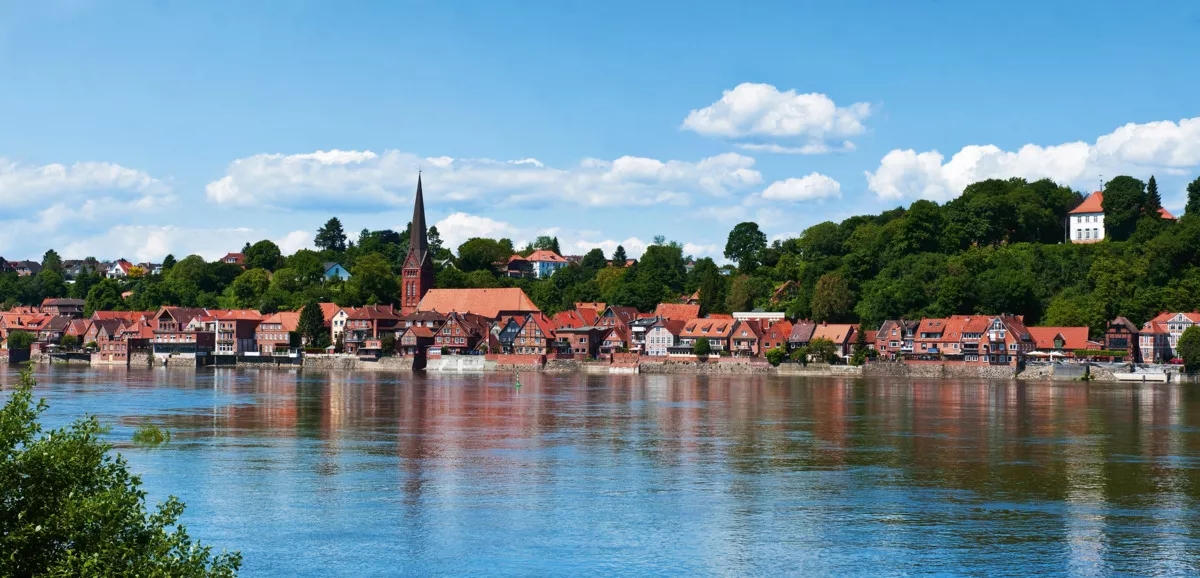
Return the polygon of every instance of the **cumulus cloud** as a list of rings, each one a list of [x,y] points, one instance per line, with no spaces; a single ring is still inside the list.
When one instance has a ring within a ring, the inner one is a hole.
[[[818,154],[842,150],[853,150],[854,145],[844,138],[862,134],[866,129],[863,122],[872,113],[869,103],[855,103],[847,107],[840,107],[827,95],[819,93],[800,94],[793,90],[781,91],[769,84],[743,83],[730,90],[724,91],[721,99],[704,108],[691,111],[683,122],[682,128],[702,135],[745,141],[738,144],[742,148],[767,152],[793,154]],[[837,144],[828,144],[835,141],[842,141]]]
[[[766,200],[799,202],[803,201],[836,198],[841,197],[841,186],[837,181],[825,175],[815,172],[800,178],[791,178],[781,181],[772,182],[761,194],[762,198]]]
[[[1200,166],[1200,117],[1178,121],[1161,121],[1142,124],[1130,123],[1097,138],[1096,143],[1074,142],[1051,146],[1025,145],[1013,153],[992,145],[968,145],[947,160],[937,151],[893,150],[886,154],[875,172],[865,171],[869,188],[881,198],[890,200],[922,198],[943,201],[957,197],[967,185],[983,179],[1018,177],[1029,179],[1048,178],[1063,184],[1092,184],[1102,175],[1115,175],[1124,172],[1143,172],[1158,169],[1173,173],[1185,168]]]
[[[471,238],[479,237],[499,239],[512,236],[518,232],[516,228],[507,223],[485,217],[473,215],[461,212],[455,212],[435,223],[436,227],[445,247],[455,251],[459,245]]]
[[[159,261],[169,253],[179,258],[196,253],[208,260],[215,260],[229,252],[239,250],[247,243],[254,243],[265,238],[274,241],[286,256],[300,249],[311,248],[312,233],[304,231],[294,231],[276,239],[263,230],[243,227],[213,228],[125,224],[112,227],[98,234],[67,243],[59,250],[64,258],[84,258],[90,256],[113,259],[120,257],[135,261]]]
[[[624,156],[611,161],[587,158],[572,168],[556,169],[530,158],[511,161],[443,157],[425,158],[392,149],[381,153],[336,150],[294,155],[262,154],[236,160],[228,168],[225,176],[205,187],[208,200],[225,206],[262,206],[292,209],[331,209],[375,211],[382,207],[406,206],[411,200],[419,167],[425,169],[427,202],[460,202],[484,204],[562,202],[587,206],[687,204],[696,196],[721,197],[762,183],[761,173],[753,169],[755,159],[734,153],[724,153],[695,162]]]
[[[0,255],[42,246],[45,242],[60,242],[66,237],[76,238],[111,226],[114,221],[127,221],[131,216],[151,213],[171,203],[173,199],[169,185],[145,172],[110,163],[98,162],[85,162],[70,164],[31,165],[0,158],[0,218]]]

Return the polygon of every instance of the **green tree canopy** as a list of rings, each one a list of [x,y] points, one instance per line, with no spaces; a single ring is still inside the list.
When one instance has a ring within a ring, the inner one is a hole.
[[[1132,177],[1123,175],[1115,178],[1105,184],[1103,200],[1105,237],[1117,241],[1127,240],[1134,232],[1138,221],[1146,204],[1145,183]]]
[[[152,513],[147,511],[140,478],[130,473],[126,461],[101,439],[105,429],[94,416],[85,418],[61,429],[44,432],[38,418],[47,407],[44,401],[34,402],[31,374],[26,370],[0,412],[0,553],[0,576],[235,576],[241,562],[240,553],[213,555],[211,548],[194,542],[179,521],[185,506],[172,495]]]
[[[372,253],[359,258],[351,271],[352,277],[349,283],[353,288],[357,301],[361,304],[392,304],[398,299],[398,283],[390,265],[385,257],[377,253]]]
[[[262,240],[245,249],[244,262],[245,269],[263,269],[267,271],[273,271],[283,265],[283,258],[280,248],[273,242],[269,240]]]
[[[458,267],[465,272],[481,270],[496,271],[499,263],[507,263],[514,253],[510,243],[507,247],[504,243],[491,239],[477,237],[468,240],[460,245],[458,249]]]
[[[335,217],[331,217],[323,226],[318,229],[316,236],[314,240],[314,245],[320,249],[329,251],[344,252],[347,248],[346,243],[347,239],[340,220]]]
[[[848,283],[842,275],[837,273],[829,273],[824,275],[817,281],[812,299],[811,309],[813,319],[818,322],[836,322],[847,321],[851,312],[853,302]]]
[[[618,267],[622,267],[628,260],[625,249],[622,245],[618,245],[614,251],[612,258],[612,264]]]
[[[698,337],[693,344],[693,354],[697,356],[706,356],[710,354],[712,350],[710,340],[706,337]]]
[[[752,271],[757,265],[760,252],[768,246],[766,236],[754,222],[743,222],[735,226],[728,237],[724,252],[725,257],[738,263],[739,269],[744,272]]]
[[[1180,337],[1177,344],[1177,352],[1179,357],[1183,360],[1185,368],[1190,374],[1200,370],[1200,327],[1192,326],[1186,329]]]
[[[593,274],[607,266],[607,260],[601,248],[593,248],[583,256],[581,264],[584,268],[593,272]]]

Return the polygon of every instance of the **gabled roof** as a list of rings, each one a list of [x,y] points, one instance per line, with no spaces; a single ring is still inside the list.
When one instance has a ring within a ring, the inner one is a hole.
[[[124,320],[116,319],[110,319],[93,322],[97,330],[97,336],[113,337],[117,335],[125,324]]]
[[[407,328],[401,334],[408,333],[420,338],[427,338],[432,339],[434,336],[434,329],[429,327],[421,326],[411,326]]]
[[[1180,314],[1194,323],[1200,323],[1200,313],[1194,312],[1164,312],[1150,320],[1156,323],[1167,323]]]
[[[85,305],[85,301],[81,299],[61,298],[45,298],[42,303],[42,307],[51,306],[59,306],[57,307],[72,306],[82,307]]]
[[[459,326],[469,335],[481,336],[490,335],[488,318],[475,314],[454,312],[447,316],[447,323],[455,323]]]
[[[750,322],[742,320],[735,322],[734,328],[731,334],[734,339],[745,339],[749,338],[760,339],[762,334],[760,329],[757,323]]]
[[[794,343],[804,343],[810,341],[816,328],[816,323],[809,321],[798,321],[792,326],[792,330],[788,337],[788,341]]]
[[[852,324],[822,324],[817,326],[813,333],[812,339],[824,338],[829,340],[836,344],[846,343],[852,335],[857,326]]]
[[[566,310],[555,314],[551,319],[557,329],[581,327],[588,325],[583,319],[582,314],[576,310]]]
[[[610,306],[605,309],[605,313],[601,316],[607,317],[611,315],[625,323],[628,323],[637,318],[639,312],[635,307],[617,306]]]
[[[945,333],[949,319],[941,318],[927,318],[921,320],[916,333],[916,339],[922,339],[921,335],[926,333],[940,335]]]
[[[1109,327],[1122,327],[1131,333],[1136,333],[1138,330],[1134,324],[1124,316],[1118,316],[1109,323]]]
[[[92,324],[92,321],[85,319],[73,319],[67,328],[67,332],[74,335],[81,336],[86,333]]]
[[[526,326],[532,323],[540,330],[544,338],[548,339],[553,339],[555,334],[555,327],[553,323],[550,319],[540,312],[530,313],[527,317]]]
[[[527,257],[525,259],[532,262],[554,262],[567,263],[566,259],[553,251],[547,250],[536,250]]]
[[[155,316],[156,319],[165,316],[169,317],[181,326],[188,324],[194,319],[198,317],[207,315],[207,310],[200,308],[170,307],[162,307]]]
[[[761,332],[764,339],[776,341],[784,341],[788,340],[794,328],[792,323],[786,320],[782,320],[770,325],[770,326]]]
[[[703,318],[688,320],[680,335],[684,337],[704,337],[727,338],[733,333],[733,329],[736,323],[731,319],[720,319]]]
[[[323,318],[326,324],[329,324],[332,318],[344,309],[333,302],[322,302],[318,304],[321,309]],[[353,308],[349,308],[346,313],[348,314],[353,311]]]
[[[131,321],[142,320],[149,320],[155,318],[156,311],[94,311],[91,320],[118,319]]]
[[[1070,211],[1069,214],[1094,213],[1103,213],[1103,191],[1097,191],[1092,193],[1078,206]],[[1176,217],[1169,212],[1165,208],[1159,207],[1159,214],[1161,218],[1172,220],[1176,220]]]
[[[1070,211],[1069,214],[1092,213],[1102,213],[1103,193],[1098,191],[1092,193],[1079,205]]]
[[[501,312],[515,312],[519,313],[540,311],[537,307],[520,288],[494,288],[492,289],[431,289],[422,299],[416,308],[420,311],[435,311],[443,313],[455,312],[476,314],[492,319],[498,318]]]
[[[234,263],[240,264],[244,263],[245,258],[243,253],[228,253],[223,257],[221,258],[221,262],[225,262],[232,259]]]
[[[282,330],[291,332],[297,330],[301,312],[288,311],[290,312],[279,312],[270,315],[262,319],[262,324],[273,324],[277,323],[282,326]]]
[[[601,302],[575,302],[573,305],[576,310],[588,309],[596,311],[601,311],[605,309],[607,303]]]
[[[223,320],[227,321],[236,320],[250,320],[261,321],[264,317],[259,311],[255,310],[222,309],[218,310],[213,310],[209,311],[210,316],[214,319],[219,321]]]
[[[399,316],[395,311],[392,305],[383,306],[379,305],[369,305],[358,309],[348,315],[348,319],[357,320],[400,320]]]
[[[1085,327],[1031,327],[1027,328],[1038,349],[1055,349],[1055,340],[1061,338],[1064,342],[1062,349],[1072,350],[1089,348],[1088,336],[1089,328]]]
[[[687,320],[699,317],[699,312],[700,306],[696,304],[660,303],[656,308],[653,314],[655,316],[670,319]]]

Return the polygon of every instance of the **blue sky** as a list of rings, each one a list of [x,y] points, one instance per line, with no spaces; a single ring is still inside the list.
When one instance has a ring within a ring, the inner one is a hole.
[[[1188,1],[1144,7],[1124,2],[893,3],[541,2],[104,2],[61,0],[36,3],[0,0],[0,253],[8,259],[36,257],[52,245],[68,257],[151,259],[197,252],[211,258],[266,237],[294,251],[330,216],[339,216],[349,230],[404,226],[409,217],[416,168],[424,168],[428,217],[454,243],[479,234],[525,240],[545,231],[557,234],[568,253],[624,243],[632,254],[657,234],[686,243],[693,254],[719,256],[728,230],[741,219],[757,220],[772,238],[793,235],[818,222],[907,204],[918,198],[948,201],[969,181],[995,176],[1049,177],[1085,192],[1115,174],[1156,175],[1168,209],[1182,211],[1185,184],[1200,174],[1200,78],[1193,73],[1200,50],[1200,5]]]

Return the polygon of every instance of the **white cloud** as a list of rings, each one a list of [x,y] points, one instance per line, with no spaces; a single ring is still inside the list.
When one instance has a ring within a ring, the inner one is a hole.
[[[0,202],[8,209],[35,206],[45,206],[55,202],[69,202],[93,199],[100,194],[123,200],[140,200],[148,197],[168,195],[170,189],[162,182],[143,172],[111,163],[95,162],[83,162],[68,166],[60,164],[38,165],[23,164],[0,157]]]
[[[636,237],[630,237],[622,241],[612,240],[593,241],[579,240],[565,245],[560,242],[561,248],[568,254],[582,255],[594,248],[601,248],[607,258],[611,258],[617,246],[622,246],[626,253],[627,257],[637,259],[644,253],[649,243]]]
[[[993,145],[972,145],[964,147],[947,162],[942,154],[936,151],[892,150],[884,156],[875,172],[865,172],[869,188],[883,199],[910,199],[921,198],[944,201],[957,197],[967,185],[983,179],[1019,177],[1030,179],[1048,178],[1060,183],[1094,186],[1101,175],[1112,176],[1126,172],[1145,173],[1157,168],[1171,174],[1185,168],[1200,166],[1200,117],[1175,122],[1163,121],[1140,124],[1130,123],[1098,138],[1094,144],[1076,142],[1046,147],[1028,144],[1015,152],[1005,151]]]
[[[425,169],[426,203],[463,202],[484,204],[561,202],[590,206],[673,204],[688,204],[696,196],[721,197],[762,183],[761,173],[753,169],[755,159],[734,153],[725,153],[694,162],[625,156],[614,160],[584,159],[577,166],[565,169],[550,168],[535,159],[500,161],[487,159],[423,158],[400,151],[391,150],[378,154],[367,151],[323,151],[296,155],[262,154],[233,161],[224,177],[206,185],[207,199],[224,206],[263,206],[290,209],[332,209],[376,211],[382,207],[407,206],[411,201],[419,166]]]
[[[247,243],[253,243],[271,237],[269,233],[259,229],[234,227],[226,228],[206,228],[148,225],[131,225],[126,224],[112,227],[96,235],[73,241],[62,246],[60,252],[64,258],[82,258],[93,256],[102,259],[114,259],[121,257],[135,261],[159,261],[169,253],[180,259],[188,255],[197,254],[208,260],[215,260],[230,252],[237,252]],[[280,238],[271,239],[278,245],[284,255],[289,255],[300,249],[311,248],[312,233],[304,231],[293,231]]]
[[[781,154],[811,155],[835,152],[853,152],[857,147],[850,141],[845,141],[838,145],[833,145],[823,142],[816,142],[805,144],[801,146],[784,146],[772,143],[736,143],[734,147],[743,150]]]
[[[872,113],[869,103],[855,103],[847,107],[838,107],[832,99],[821,93],[798,94],[795,90],[779,91],[773,84],[743,83],[730,90],[724,91],[721,99],[704,108],[691,111],[683,122],[682,128],[707,136],[754,141],[740,145],[749,150],[794,154],[817,154],[840,150],[825,143],[861,134],[866,131],[863,121]],[[847,141],[840,143],[841,150],[853,150],[853,144]],[[790,142],[800,141],[798,146],[775,142],[781,139]]]
[[[0,255],[8,254],[8,259],[22,250],[29,253],[23,257],[37,257],[52,243],[57,244],[110,227],[115,222],[124,222],[134,217],[151,214],[173,201],[170,186],[144,172],[110,163],[96,162],[81,162],[69,166],[60,164],[30,165],[0,158],[0,235]]]
[[[761,194],[762,198],[766,200],[789,201],[794,202],[835,198],[839,198],[841,194],[840,183],[825,175],[815,172],[800,178],[790,178],[783,181],[777,181],[768,186]]]
[[[290,255],[301,249],[313,249],[312,243],[314,235],[308,231],[298,230],[290,232],[276,242],[281,251],[284,255]]]
[[[467,240],[476,237],[493,238],[497,239],[511,236],[517,233],[517,229],[507,223],[488,218],[460,212],[455,212],[435,223],[442,240],[444,247],[456,251],[458,246]]]

